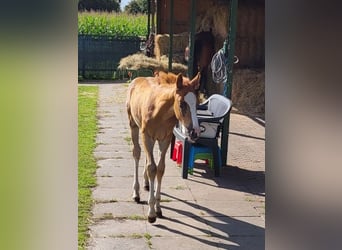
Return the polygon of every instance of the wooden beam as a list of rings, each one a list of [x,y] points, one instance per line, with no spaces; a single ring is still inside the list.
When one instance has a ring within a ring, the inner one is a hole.
[[[197,1],[195,0],[191,0],[191,9],[190,18],[191,16],[190,24],[189,49],[188,69],[188,76],[191,80],[194,76],[194,72],[193,65],[194,55],[195,37],[196,19],[196,5]]]
[[[173,30],[174,12],[174,0],[170,0],[170,11],[169,28],[169,58],[168,71],[170,72],[172,71],[172,67],[173,49]]]

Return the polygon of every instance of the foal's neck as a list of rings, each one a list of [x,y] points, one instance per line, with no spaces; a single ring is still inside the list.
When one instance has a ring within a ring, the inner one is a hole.
[[[155,111],[160,115],[157,116],[160,116],[161,120],[166,121],[172,121],[175,125],[177,121],[174,110],[175,94],[175,88],[171,86],[160,86],[164,89],[156,96],[156,105],[158,110]]]

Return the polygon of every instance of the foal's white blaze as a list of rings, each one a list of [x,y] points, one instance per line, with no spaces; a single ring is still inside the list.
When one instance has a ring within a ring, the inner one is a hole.
[[[198,136],[200,133],[200,129],[197,117],[196,104],[197,103],[196,101],[197,99],[194,93],[190,92],[188,92],[185,96],[184,98],[185,102],[189,105],[190,109],[191,115],[192,120],[193,128]]]

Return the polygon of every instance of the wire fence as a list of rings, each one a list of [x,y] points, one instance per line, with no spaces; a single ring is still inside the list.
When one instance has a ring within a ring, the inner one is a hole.
[[[143,40],[139,37],[120,37],[104,36],[82,35],[78,35],[78,74],[80,79],[117,79],[119,76],[117,69],[121,58],[136,53],[141,50]]]

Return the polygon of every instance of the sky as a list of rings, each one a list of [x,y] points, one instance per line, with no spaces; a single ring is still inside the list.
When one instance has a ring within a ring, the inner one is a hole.
[[[121,2],[120,6],[121,10],[124,10],[124,7],[132,0],[121,0]]]

